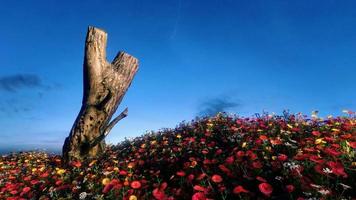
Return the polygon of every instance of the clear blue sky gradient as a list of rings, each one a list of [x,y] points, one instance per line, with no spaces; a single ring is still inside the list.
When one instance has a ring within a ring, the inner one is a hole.
[[[13,92],[0,87],[0,149],[17,148],[43,148],[60,149],[80,109],[82,97],[82,69],[84,42],[88,24],[99,27],[108,32],[108,60],[112,59],[120,49],[127,52],[140,59],[140,68],[118,111],[122,111],[125,107],[129,107],[129,116],[120,122],[108,137],[109,142],[116,143],[127,137],[135,137],[143,134],[148,130],[156,130],[166,127],[174,127],[182,121],[194,119],[207,106],[214,106],[214,101],[227,103],[226,111],[236,113],[242,116],[249,116],[264,111],[280,113],[285,109],[289,109],[293,112],[302,112],[309,115],[312,110],[319,110],[322,115],[341,115],[341,109],[356,110],[356,1],[318,0],[311,1],[307,0],[291,1],[280,0],[270,1],[260,0],[254,1],[230,0],[192,1],[187,0],[175,1],[146,1],[142,0],[124,1],[1,1],[0,12],[0,80],[5,81],[10,77],[29,74],[38,78],[41,83],[31,87],[20,85]]]

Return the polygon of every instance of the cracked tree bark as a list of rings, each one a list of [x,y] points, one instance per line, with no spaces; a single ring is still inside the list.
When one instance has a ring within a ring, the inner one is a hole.
[[[82,106],[68,137],[65,140],[62,153],[64,161],[67,163],[72,160],[77,159],[82,160],[91,157],[95,157],[104,151],[105,145],[104,139],[119,120],[127,116],[127,108],[117,117],[110,121],[118,106],[120,104],[138,69],[138,60],[130,55],[120,51],[111,63],[106,60],[106,49],[107,35],[104,31],[94,27],[89,27],[86,38],[85,47],[85,53],[83,69],[84,82]]]

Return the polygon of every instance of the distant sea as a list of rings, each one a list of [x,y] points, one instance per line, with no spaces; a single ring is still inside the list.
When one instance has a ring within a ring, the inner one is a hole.
[[[43,147],[39,148],[33,147],[24,147],[16,146],[6,147],[0,146],[0,155],[4,155],[18,152],[33,151],[37,151],[46,152],[50,154],[55,154],[60,155],[61,153],[61,148],[59,147]]]

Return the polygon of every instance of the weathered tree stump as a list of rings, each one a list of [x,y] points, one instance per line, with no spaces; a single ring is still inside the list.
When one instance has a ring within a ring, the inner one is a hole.
[[[110,121],[118,106],[120,104],[138,69],[138,60],[130,55],[120,51],[111,63],[106,60],[106,53],[107,33],[95,27],[89,27],[86,38],[83,71],[84,80],[83,85],[83,95],[82,106],[68,137],[65,140],[62,153],[64,161],[67,162],[76,159],[82,160],[89,157],[94,157],[103,152],[105,145],[104,139],[119,120],[127,116],[127,108],[117,117]]]

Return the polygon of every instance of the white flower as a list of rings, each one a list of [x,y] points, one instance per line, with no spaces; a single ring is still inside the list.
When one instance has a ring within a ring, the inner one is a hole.
[[[326,189],[325,189],[318,190],[319,193],[323,195],[327,195],[330,194],[330,191]]]
[[[79,199],[81,199],[81,200],[86,198],[87,197],[87,193],[85,192],[83,192],[79,194]]]
[[[322,188],[322,186],[314,184],[311,184],[309,185],[315,188]]]
[[[328,168],[323,168],[323,172],[327,174],[331,174],[333,172]]]
[[[345,189],[343,190],[349,189],[353,188],[352,187],[342,183],[338,183]]]

